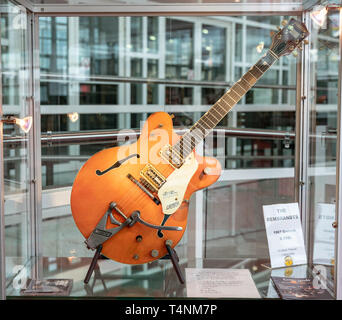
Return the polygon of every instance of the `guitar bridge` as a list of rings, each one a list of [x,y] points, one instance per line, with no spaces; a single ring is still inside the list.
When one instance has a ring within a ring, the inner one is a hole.
[[[162,185],[166,182],[166,178],[156,169],[151,164],[147,164],[141,171],[140,174],[143,179],[149,184],[150,184],[153,189],[158,190],[159,190]]]

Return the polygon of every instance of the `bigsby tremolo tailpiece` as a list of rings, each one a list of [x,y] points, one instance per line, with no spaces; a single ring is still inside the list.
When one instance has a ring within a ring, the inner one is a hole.
[[[181,231],[183,227],[165,226],[153,225],[141,219],[139,211],[134,211],[129,218],[118,208],[116,202],[111,202],[108,209],[95,228],[85,242],[88,248],[94,250],[120,231],[127,226],[131,227],[137,222],[154,229],[176,231]],[[115,210],[119,215],[125,219],[124,223],[119,221],[114,217],[112,211]],[[112,224],[118,225],[118,227],[111,228],[107,229],[106,227],[108,215]]]

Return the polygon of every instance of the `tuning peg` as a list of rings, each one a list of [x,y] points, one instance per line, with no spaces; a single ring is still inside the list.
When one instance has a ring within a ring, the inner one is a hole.
[[[281,23],[283,27],[284,26],[287,25],[288,21],[284,19],[284,21],[283,19]]]
[[[277,26],[278,31],[280,31],[282,28],[279,26]]]
[[[298,49],[303,50],[303,47],[302,42],[298,45]]]
[[[270,35],[272,38],[275,34],[275,31],[270,31]]]
[[[309,44],[309,40],[305,39],[304,42],[305,45]]]
[[[296,57],[298,56],[298,52],[297,51],[293,51],[292,54],[295,58]]]

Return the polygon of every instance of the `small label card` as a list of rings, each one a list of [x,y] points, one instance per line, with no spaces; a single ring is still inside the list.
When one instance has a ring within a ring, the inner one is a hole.
[[[264,217],[270,257],[271,261],[271,267],[273,268],[284,267],[293,265],[306,264],[307,260],[299,211],[298,203],[289,203],[285,204],[267,205],[263,206]]]
[[[335,230],[332,225],[335,220],[335,204],[325,203],[317,203],[316,210],[314,236],[313,262],[316,263],[328,265],[333,265],[335,258]]]
[[[247,269],[209,269],[185,268],[186,276],[187,297],[206,298],[260,298],[260,295],[256,287],[249,270]]]

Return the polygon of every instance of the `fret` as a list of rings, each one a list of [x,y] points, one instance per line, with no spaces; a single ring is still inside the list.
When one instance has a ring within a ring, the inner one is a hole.
[[[265,56],[263,59],[264,59],[264,62],[265,60],[268,64],[269,65],[271,66],[277,59],[273,56],[271,55],[270,50]]]
[[[215,121],[212,121],[209,117],[208,119],[209,113],[209,112],[204,115],[204,117],[203,115],[201,119],[204,119],[202,120],[207,119],[211,122],[213,122],[211,123],[215,126],[216,125]]]
[[[173,146],[172,151],[173,152],[176,154],[178,153],[183,159],[185,157],[188,152],[188,150],[184,151],[184,142],[185,142],[184,138],[181,138],[181,139],[178,143]],[[171,156],[172,158],[172,155]]]
[[[263,73],[255,67],[255,65],[249,70],[250,74],[251,74],[258,80],[262,75]]]
[[[256,64],[256,66],[264,72],[266,72],[269,68],[276,60],[270,53],[267,53],[266,55],[259,60]]]
[[[223,102],[227,105],[228,105],[228,108],[227,113],[230,109],[231,111],[231,109],[236,103],[232,98],[227,95],[224,95],[222,99]]]
[[[202,116],[199,120],[192,128],[196,129],[198,125],[199,126],[203,129],[203,131],[210,129],[212,129],[212,127],[210,125],[208,126],[207,127],[205,126],[209,124],[205,122],[204,121],[203,117],[205,116]]]
[[[222,110],[224,114],[228,111],[222,106],[221,106],[220,102],[221,104],[221,99],[218,101],[217,101],[215,105],[216,105]]]
[[[271,54],[269,55],[273,57],[271,58],[274,58],[274,61],[272,63],[279,59],[279,57],[270,49],[269,48],[268,54]]]
[[[222,101],[223,99],[229,106],[233,106],[237,103],[236,102],[229,94],[229,92],[228,92],[222,97]]]
[[[219,118],[218,118],[215,116],[213,107],[211,108],[210,109],[207,113],[207,114],[204,115],[207,117],[211,116],[213,117],[215,122],[217,122]]]
[[[240,86],[244,92],[244,95],[250,88],[249,83],[247,86],[242,82],[243,78],[241,77],[236,84]]]
[[[256,83],[257,79],[248,71],[242,78],[243,79],[249,83],[250,87],[251,87]]]
[[[236,103],[241,99],[241,96],[235,91],[233,87],[229,90],[229,94]]]
[[[234,91],[238,93],[240,97],[241,100],[241,97],[246,93],[246,89],[245,91],[237,82],[233,87]]]
[[[257,68],[256,69],[261,72],[260,78],[264,72],[262,69],[262,65],[258,66],[258,62],[260,62],[260,59],[254,66],[253,68]]]
[[[217,121],[218,122],[220,122],[224,116],[225,115],[223,115],[216,110],[216,106],[214,105],[210,110],[210,111]]]
[[[256,68],[263,73],[266,71],[267,71],[268,67],[267,67],[268,65],[266,61],[263,61],[262,59],[258,61],[255,65]],[[265,62],[266,64],[266,65],[264,64]]]
[[[259,79],[263,74],[263,73],[256,65],[256,63],[250,70],[251,73]]]
[[[196,133],[200,131],[201,130],[196,129],[192,131],[191,131],[189,135],[190,135],[190,143],[192,146],[192,141],[195,141],[196,144],[196,140],[197,138],[199,142],[200,141],[203,140],[204,136],[204,133],[203,136]]]
[[[179,154],[183,156],[184,152],[184,150],[187,151],[191,151],[191,146],[187,144],[188,138],[188,133],[186,133],[179,141],[177,146],[178,148],[176,150]]]
[[[231,103],[229,103],[226,101],[228,97],[223,96],[220,100],[220,103],[225,103],[224,104],[229,107],[228,108],[228,109],[225,107],[223,107],[226,111],[227,113],[227,110],[229,111],[231,107],[231,105],[234,105]],[[220,104],[221,107],[223,106]]]
[[[248,71],[251,76],[253,76],[253,77],[255,80],[255,84],[258,79],[255,75],[253,75],[253,73],[251,71],[251,69]]]
[[[247,79],[246,80],[244,75],[239,81],[242,82],[242,80],[246,83],[248,88],[244,90],[246,90],[246,92],[250,89],[252,85],[250,83]]]

